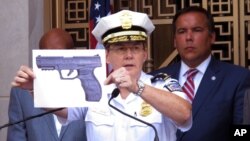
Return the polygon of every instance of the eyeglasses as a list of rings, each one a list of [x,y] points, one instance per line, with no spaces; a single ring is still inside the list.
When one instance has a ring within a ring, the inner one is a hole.
[[[130,46],[124,45],[114,45],[109,47],[108,50],[111,51],[112,51],[118,54],[126,54],[128,51],[129,50],[132,52],[130,53],[137,54],[143,51],[145,48],[142,44],[136,44],[134,45],[128,45]]]

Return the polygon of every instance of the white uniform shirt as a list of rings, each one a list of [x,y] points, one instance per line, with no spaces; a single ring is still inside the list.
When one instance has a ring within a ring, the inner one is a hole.
[[[146,125],[124,115],[111,108],[108,104],[102,105],[89,108],[68,108],[68,116],[67,123],[73,120],[82,119],[80,118],[85,117],[86,124],[86,128],[88,141],[153,141],[155,136],[154,132],[152,127]],[[111,101],[111,104],[124,112],[129,114],[154,125],[157,130],[159,139],[161,141],[172,141],[176,140],[176,135],[175,135],[177,128],[174,122],[160,113],[151,106],[152,112],[151,114],[144,116],[140,115],[142,108],[143,99],[131,93],[124,101],[119,95]],[[152,85],[150,79],[153,76],[142,73],[140,78],[145,84]],[[166,89],[162,87],[164,87],[166,83],[172,83],[168,81],[173,81],[173,79],[169,79],[158,84],[154,85],[159,88]],[[192,122],[188,122],[188,124],[184,127],[180,127],[181,130],[184,131],[188,130],[191,126]],[[182,92],[173,92],[176,94],[186,99],[188,97]],[[115,87],[114,85],[105,86],[111,93]],[[108,94],[109,99],[110,98],[111,94]]]

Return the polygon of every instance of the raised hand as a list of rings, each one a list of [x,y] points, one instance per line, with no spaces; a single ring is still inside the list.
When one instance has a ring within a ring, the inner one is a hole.
[[[27,66],[23,66],[25,65],[21,66],[19,70],[18,69],[17,74],[14,78],[13,82],[11,82],[11,85],[14,87],[18,87],[28,90],[33,90],[33,80],[35,77],[34,73],[33,73],[32,69]]]
[[[104,83],[106,85],[114,83],[119,89],[121,88],[125,88],[129,91],[132,92],[136,92],[138,88],[137,83],[137,78],[132,78],[129,73],[129,71],[128,71],[123,67],[120,68],[111,73],[107,78]]]

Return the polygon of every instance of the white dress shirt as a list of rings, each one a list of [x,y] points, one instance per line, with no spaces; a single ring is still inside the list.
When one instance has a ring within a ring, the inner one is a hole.
[[[194,97],[196,93],[204,74],[208,66],[211,59],[211,55],[198,66],[195,68],[199,71],[198,72],[196,75],[193,80],[194,80],[195,89],[194,92]],[[179,76],[179,82],[181,86],[183,86],[187,79],[187,76],[186,72],[190,69],[182,60],[181,62],[181,66]]]
[[[54,120],[55,125],[58,137],[60,136],[60,133],[62,125],[58,120],[57,116],[53,114]]]

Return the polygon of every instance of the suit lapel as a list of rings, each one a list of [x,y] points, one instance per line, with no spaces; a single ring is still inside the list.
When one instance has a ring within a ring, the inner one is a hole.
[[[179,80],[179,76],[181,64],[181,62],[179,62],[171,66],[173,67],[173,68],[169,70],[169,74],[171,74],[171,77],[175,79]]]
[[[218,64],[219,62],[217,61],[212,57],[209,65],[201,81],[198,89],[192,104],[192,114],[193,120],[194,122],[196,117],[198,113],[198,112],[203,105],[208,102],[207,99],[215,94],[217,93],[213,91],[217,90],[214,88],[217,87],[223,79],[224,76],[223,75],[219,75],[220,69],[220,65]],[[178,130],[177,135],[179,136],[178,140],[182,140],[180,139],[187,133],[185,132],[179,132]],[[177,69],[178,71],[176,72],[180,72],[180,63],[179,66]]]
[[[59,139],[55,125],[54,118],[52,114],[48,114],[50,115],[44,116],[44,118],[46,123],[49,129],[51,134],[55,139],[56,141],[60,140]]]
[[[213,91],[215,91],[215,87],[217,87],[223,79],[222,80],[223,76],[222,75],[218,75],[218,72],[220,72],[220,70],[219,66],[218,61],[217,61],[213,58],[212,58],[210,63],[201,81],[198,89],[194,99],[192,105],[193,120],[195,120],[195,118],[199,110],[202,106],[203,104],[207,103],[208,97],[210,97],[217,93]]]
[[[59,139],[62,139],[68,127],[69,126],[62,126],[61,131],[59,137]]]

